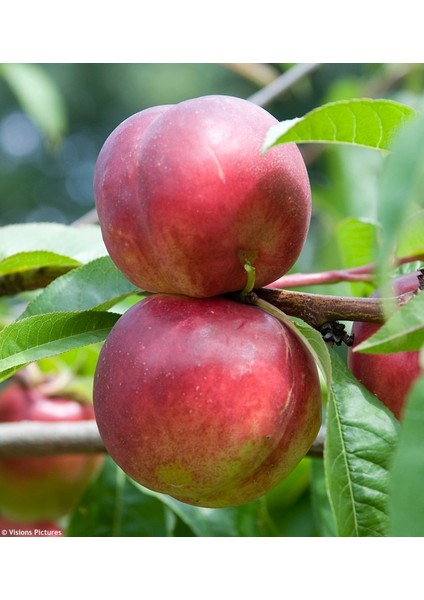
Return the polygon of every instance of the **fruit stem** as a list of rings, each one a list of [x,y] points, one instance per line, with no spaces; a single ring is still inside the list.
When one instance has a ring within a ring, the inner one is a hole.
[[[247,281],[245,286],[241,293],[242,300],[244,299],[253,291],[255,284],[256,276],[256,272],[255,268],[247,258],[245,261],[244,268],[247,273]]]

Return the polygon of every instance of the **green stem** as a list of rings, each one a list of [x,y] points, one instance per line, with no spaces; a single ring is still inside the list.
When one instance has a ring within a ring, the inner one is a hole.
[[[249,262],[251,261],[246,260],[244,266],[245,271],[246,269],[247,275],[247,281],[245,286],[241,293],[241,297],[244,298],[254,289],[255,285],[256,275],[256,271],[254,266]]]

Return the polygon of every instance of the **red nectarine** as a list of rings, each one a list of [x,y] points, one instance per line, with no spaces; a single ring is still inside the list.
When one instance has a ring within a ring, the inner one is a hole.
[[[321,423],[321,391],[316,365],[309,351],[296,334],[274,317],[256,307],[239,303],[225,298],[198,299],[174,295],[155,295],[137,303],[122,316],[109,335],[101,351],[94,380],[94,408],[99,431],[110,455],[131,478],[150,489],[170,495],[189,504],[210,507],[221,507],[238,505],[260,497],[282,480],[305,455],[315,439]]]
[[[419,353],[414,351],[404,351],[387,354],[366,354],[352,351],[355,347],[378,331],[381,326],[373,323],[356,322],[351,329],[354,336],[354,345],[349,349],[348,358],[348,366],[352,372],[363,384],[371,392],[384,404],[390,409],[397,418],[401,418],[402,412],[409,390],[421,371],[419,363]],[[418,290],[420,285],[420,279],[423,275],[419,272],[402,276],[394,282],[394,291],[397,295]],[[381,293],[377,291],[371,296],[378,297]]]
[[[99,154],[94,174],[94,194],[98,216],[107,249],[116,265],[135,285],[152,292],[177,293],[195,297],[207,297],[244,289],[246,282],[245,262],[250,262],[256,269],[257,287],[271,283],[289,270],[298,258],[308,231],[311,212],[311,200],[309,180],[303,159],[295,144],[280,145],[263,154],[262,147],[267,131],[278,122],[270,113],[249,101],[233,97],[216,95],[187,100],[175,105],[159,106],[144,110],[126,119],[109,136]]]
[[[75,454],[32,457],[0,458],[0,510],[4,516],[14,520],[25,521],[54,520],[68,513],[75,505],[102,461],[102,455]],[[48,422],[61,422],[94,419],[93,405],[62,397],[47,397],[35,388],[26,387],[17,382],[12,382],[0,394],[0,422],[16,422],[26,420]]]

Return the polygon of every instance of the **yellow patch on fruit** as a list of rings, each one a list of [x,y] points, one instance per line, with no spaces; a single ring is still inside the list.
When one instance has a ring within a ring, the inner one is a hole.
[[[169,464],[158,468],[156,471],[157,476],[164,484],[177,487],[189,485],[192,481],[192,474],[180,465],[177,463],[169,463]]]

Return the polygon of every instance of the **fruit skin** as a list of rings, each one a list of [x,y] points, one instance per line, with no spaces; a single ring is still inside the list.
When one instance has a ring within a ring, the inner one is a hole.
[[[35,457],[0,458],[0,511],[7,518],[24,522],[54,520],[69,513],[76,504],[79,498],[103,460],[102,455],[80,455],[76,454]],[[26,387],[17,382],[12,382],[0,392],[0,422],[16,422],[26,420],[48,422],[66,422],[95,419],[92,405],[67,398],[55,397],[46,397],[35,388]]]
[[[362,322],[355,322],[351,330],[354,335],[354,343],[348,353],[348,366],[357,379],[384,404],[390,409],[397,419],[401,419],[407,395],[415,379],[420,375],[419,352],[415,351],[404,351],[388,354],[363,354],[353,352],[354,348],[379,330],[382,325]],[[421,272],[416,272],[399,277],[394,283],[394,293],[397,295],[418,290]],[[380,296],[378,289],[371,297]]]
[[[280,482],[304,456],[314,441],[321,423],[321,392],[316,366],[309,351],[289,328],[260,309],[223,298],[197,299],[180,296],[156,295],[139,302],[122,316],[109,335],[101,351],[94,381],[94,408],[101,437],[112,458],[129,476],[147,488],[170,495],[188,504],[215,508],[240,505],[260,497]]]
[[[302,156],[295,144],[284,144],[261,153],[267,131],[278,122],[271,114],[249,101],[233,97],[216,95],[187,100],[178,104],[154,107],[135,114],[120,124],[109,136],[99,154],[94,174],[94,196],[104,241],[111,257],[120,270],[136,285],[147,291],[182,294],[194,297],[209,297],[243,289],[246,283],[245,259],[255,264],[257,287],[271,283],[289,270],[298,258],[308,231],[311,213],[311,194],[308,176]]]

